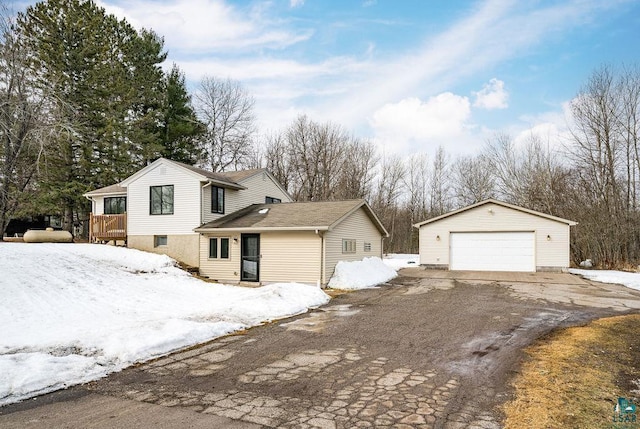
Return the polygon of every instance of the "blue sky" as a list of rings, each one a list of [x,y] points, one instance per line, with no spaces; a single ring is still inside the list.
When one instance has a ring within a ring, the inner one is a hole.
[[[606,63],[616,67],[636,64],[640,53],[636,45],[640,39],[640,1],[625,0],[562,0],[554,1],[480,0],[476,1],[446,0],[101,0],[97,3],[138,27],[151,28],[164,37],[169,54],[167,68],[175,61],[186,73],[189,84],[194,89],[203,75],[239,79],[256,99],[256,113],[261,131],[276,131],[288,125],[298,114],[305,113],[315,120],[339,123],[358,137],[371,139],[386,153],[432,152],[440,145],[453,154],[476,153],[496,131],[507,132],[520,140],[534,132],[556,145],[566,133],[566,108],[593,70]]]

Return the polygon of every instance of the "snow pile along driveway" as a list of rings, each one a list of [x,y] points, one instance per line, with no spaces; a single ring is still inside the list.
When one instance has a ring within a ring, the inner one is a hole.
[[[132,364],[263,322],[298,314],[328,302],[330,298],[317,287],[300,284],[274,284],[258,288],[244,288],[203,282],[175,267],[173,260],[167,257],[129,249],[90,244],[44,244],[0,243],[0,383],[0,405],[102,377]]]
[[[596,281],[604,283],[620,284],[632,289],[640,290],[640,273],[636,273],[610,270],[595,270],[573,269],[569,269],[570,273],[582,276],[590,280]]]
[[[388,254],[384,257],[383,261],[386,265],[396,270],[409,267],[419,267],[419,254]]]
[[[350,290],[369,288],[388,281],[398,276],[397,272],[388,266],[378,257],[365,258],[361,261],[351,261],[353,262],[340,261],[336,264],[334,275],[330,280],[328,286],[335,289]]]

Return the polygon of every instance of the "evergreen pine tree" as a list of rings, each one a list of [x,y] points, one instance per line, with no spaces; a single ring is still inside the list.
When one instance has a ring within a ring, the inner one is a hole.
[[[191,98],[186,89],[185,76],[175,64],[165,78],[165,97],[162,111],[161,136],[163,147],[163,156],[170,159],[192,165],[202,160],[202,151],[200,136],[205,132],[205,127],[198,119],[191,104]]]
[[[32,5],[18,17],[18,28],[32,56],[33,65],[52,86],[58,101],[54,108],[69,126],[56,143],[57,149],[46,158],[44,181],[40,183],[42,205],[48,212],[64,214],[64,227],[70,231],[75,217],[88,210],[88,203],[81,194],[94,188],[108,185],[123,179],[161,154],[162,146],[157,125],[161,117],[163,90],[161,64],[167,55],[163,52],[163,40],[150,31],[137,31],[125,21],[108,14],[91,0],[49,0]]]

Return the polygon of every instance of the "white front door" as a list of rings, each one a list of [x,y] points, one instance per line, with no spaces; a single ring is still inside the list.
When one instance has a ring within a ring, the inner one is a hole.
[[[536,268],[535,261],[535,232],[451,232],[450,237],[450,270],[489,271],[510,271],[535,272]]]

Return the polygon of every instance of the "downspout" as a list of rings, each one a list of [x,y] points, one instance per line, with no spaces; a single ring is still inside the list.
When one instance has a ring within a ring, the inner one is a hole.
[[[324,237],[324,233],[316,229],[315,232],[320,237],[321,241],[321,273],[319,283],[321,283],[317,286],[321,287],[326,284],[326,259],[325,255],[326,249],[326,243]]]

